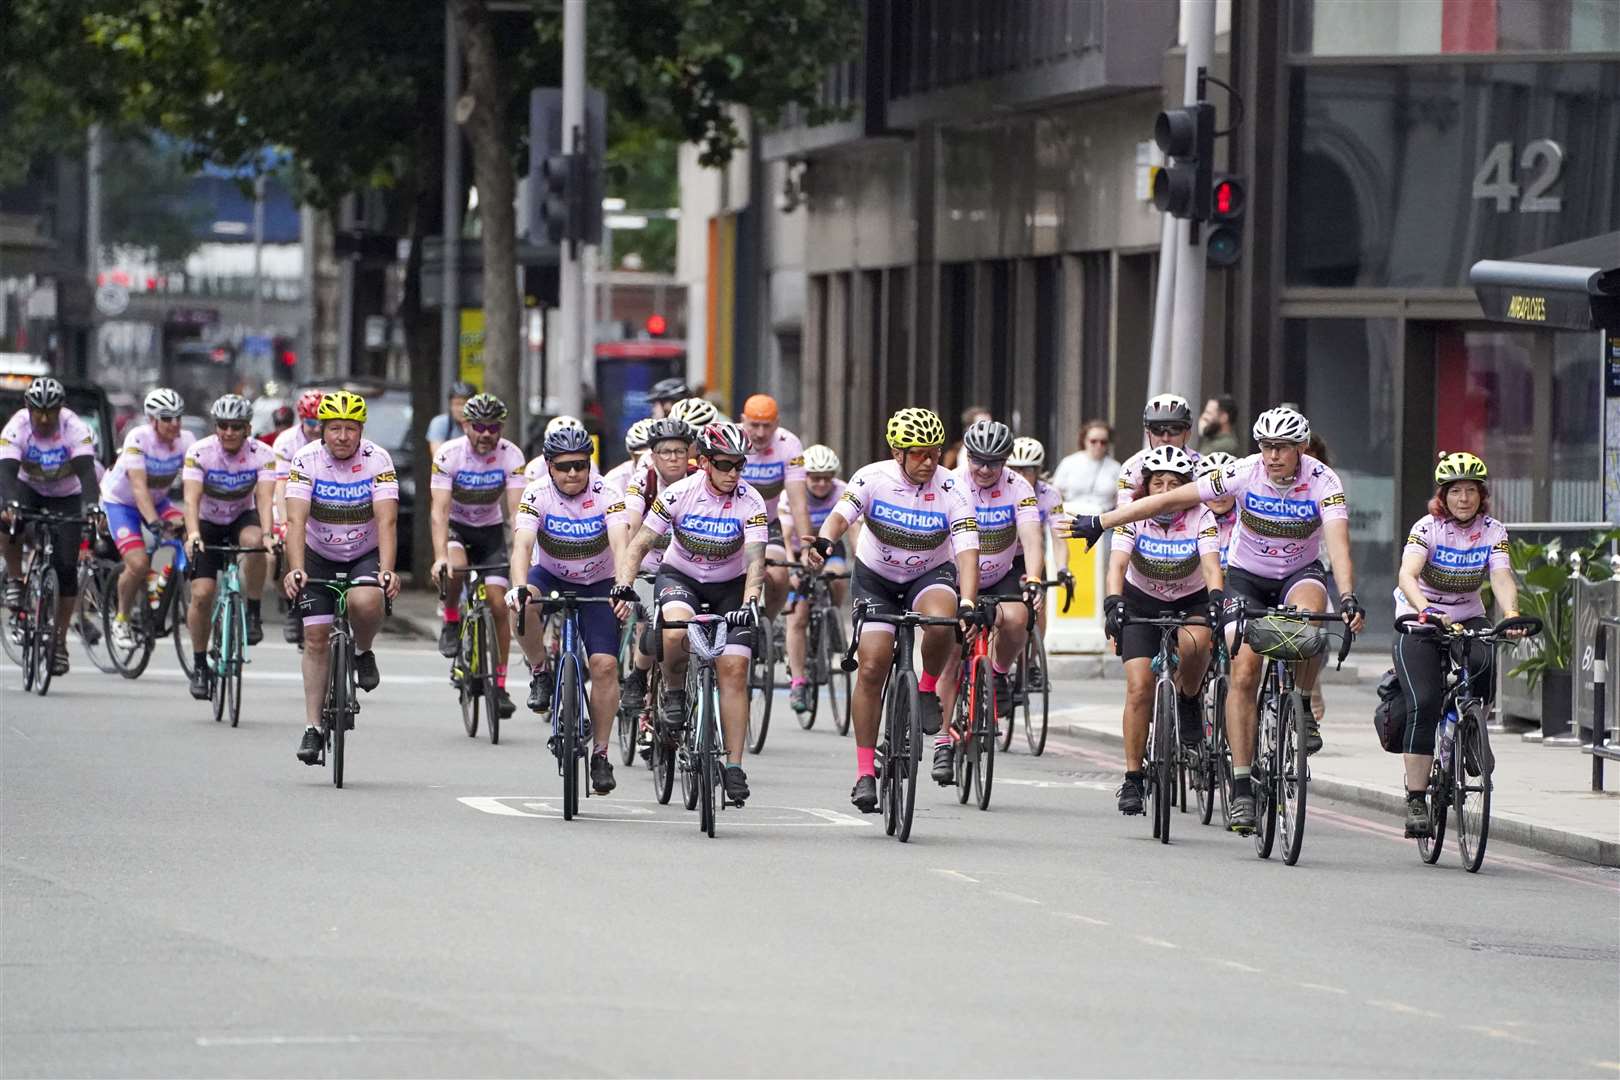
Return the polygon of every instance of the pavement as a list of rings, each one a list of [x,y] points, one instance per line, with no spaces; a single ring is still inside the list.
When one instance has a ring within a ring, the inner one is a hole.
[[[1491,744],[1497,756],[1491,825],[1495,837],[1550,853],[1610,867],[1620,866],[1620,789],[1620,763],[1607,767],[1614,778],[1609,792],[1590,791],[1591,758],[1572,746],[1555,746],[1522,738],[1518,730],[1494,729]],[[1404,777],[1400,756],[1382,751],[1370,723],[1376,698],[1373,688],[1387,666],[1383,654],[1357,664],[1355,652],[1342,670],[1330,663],[1324,673],[1323,690],[1327,703],[1324,750],[1311,758],[1313,790],[1401,818],[1404,814]],[[1120,744],[1121,666],[1115,658],[1096,655],[1052,656],[1054,683],[1050,728],[1084,741]],[[410,591],[396,600],[393,630],[409,636],[434,639],[440,622],[434,596]]]
[[[215,725],[205,704],[189,700],[170,649],[136,682],[98,674],[82,660],[41,699],[22,694],[15,670],[0,673],[0,1076],[1056,1075],[1403,1076],[1416,1074],[1611,1077],[1620,1071],[1620,873],[1492,838],[1483,871],[1467,875],[1453,853],[1426,867],[1394,818],[1314,790],[1300,865],[1257,859],[1251,842],[1176,814],[1168,847],[1115,810],[1116,752],[1089,739],[1053,738],[1045,755],[999,754],[989,812],[925,786],[911,843],[899,844],[848,804],[853,745],[823,724],[801,731],[779,697],[765,753],[746,761],[755,795],[744,810],[723,810],[712,841],[683,808],[656,804],[644,769],[619,768],[620,788],[564,823],[544,723],[525,712],[504,724],[500,746],[468,738],[432,643],[391,636],[378,646],[383,685],[365,700],[351,741],[345,789],[293,758],[301,723],[296,652],[274,640],[253,649],[242,726]]]

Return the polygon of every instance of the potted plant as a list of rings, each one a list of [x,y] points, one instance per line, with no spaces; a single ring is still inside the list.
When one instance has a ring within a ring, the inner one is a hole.
[[[1596,536],[1588,545],[1565,550],[1563,538],[1557,537],[1540,544],[1516,539],[1510,542],[1510,560],[1521,585],[1518,605],[1522,614],[1542,620],[1542,633],[1520,651],[1529,654],[1507,673],[1509,677],[1524,679],[1532,692],[1540,690],[1542,732],[1545,737],[1567,734],[1573,712],[1571,660],[1575,646],[1573,602],[1577,572],[1590,582],[1606,580],[1612,575],[1608,561],[1601,557],[1603,550],[1620,538],[1620,529]]]

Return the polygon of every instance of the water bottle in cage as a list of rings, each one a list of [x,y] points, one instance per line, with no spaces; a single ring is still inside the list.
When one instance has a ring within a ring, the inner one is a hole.
[[[1454,734],[1457,721],[1457,714],[1453,708],[1448,707],[1442,721],[1438,743],[1438,754],[1442,769],[1449,769],[1451,762],[1451,756],[1454,744]]]

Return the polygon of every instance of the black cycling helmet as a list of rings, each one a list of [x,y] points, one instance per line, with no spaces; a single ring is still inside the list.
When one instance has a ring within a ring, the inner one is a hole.
[[[650,423],[648,431],[648,446],[654,446],[660,442],[670,440],[680,440],[690,444],[694,439],[696,434],[690,425],[682,420],[671,417],[666,417]]]
[[[570,426],[562,426],[544,438],[543,455],[549,460],[566,454],[581,453],[590,453],[593,448],[590,436],[583,429]]]
[[[963,435],[963,446],[970,456],[983,459],[1006,460],[1013,449],[1013,437],[1008,425],[994,420],[981,419],[969,426]]]
[[[683,379],[671,377],[661,380],[653,385],[648,394],[648,400],[655,402],[674,402],[692,396],[687,384]]]
[[[477,388],[467,381],[456,381],[450,386],[447,396],[449,398],[461,398],[466,399],[474,397],[478,394]]]
[[[508,415],[508,409],[503,401],[491,394],[481,393],[468,398],[464,406],[464,419],[469,422],[482,423],[504,422]]]

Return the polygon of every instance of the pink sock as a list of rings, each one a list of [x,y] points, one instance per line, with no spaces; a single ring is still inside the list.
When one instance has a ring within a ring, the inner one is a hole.
[[[496,681],[498,688],[505,689],[507,678],[507,665],[499,665],[496,669]]]
[[[795,689],[806,684],[807,680],[802,677],[794,677],[790,679],[790,688]]]
[[[1000,664],[992,658],[991,663],[993,673],[1003,675],[1008,673],[1009,668]]]
[[[459,623],[461,615],[458,607],[446,605],[444,609],[444,621],[448,624],[454,624]]]
[[[857,746],[858,776],[875,776],[875,748]]]
[[[938,680],[937,676],[924,672],[918,679],[919,690],[924,693],[936,693],[936,688]]]

